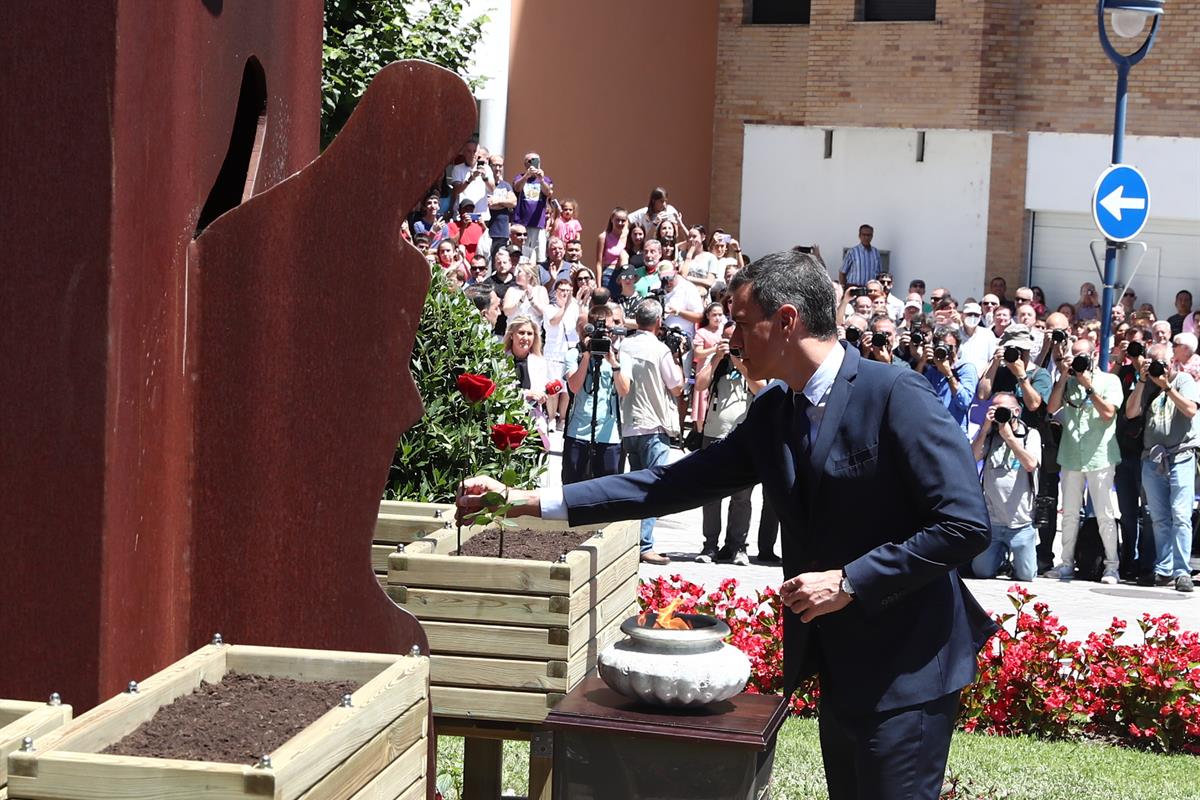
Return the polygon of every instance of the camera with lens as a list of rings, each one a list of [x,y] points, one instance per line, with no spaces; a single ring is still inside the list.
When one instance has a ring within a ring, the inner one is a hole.
[[[910,342],[913,347],[922,347],[925,343],[925,336],[921,331],[917,330],[912,332],[910,336]]]
[[[1148,367],[1148,372],[1152,377],[1159,378],[1164,377],[1167,373],[1168,370],[1165,362],[1158,360],[1153,360]]]
[[[678,355],[690,349],[690,337],[677,325],[662,329],[660,336],[661,340],[665,344],[672,354]]]
[[[881,332],[873,332],[869,341],[871,346],[877,348],[885,348],[890,344],[888,334]]]
[[[1142,342],[1134,341],[1129,341],[1126,346],[1126,353],[1130,358],[1134,358],[1142,356],[1145,354],[1145,347]]]
[[[865,287],[852,287],[850,291],[850,296],[854,298],[870,296],[870,290]]]
[[[1009,423],[1013,417],[1011,409],[1004,406],[996,406],[994,412],[993,417],[995,422],[1001,424]]]
[[[1061,344],[1067,342],[1067,331],[1060,329],[1055,329],[1051,331],[1051,339],[1054,344]]]
[[[933,354],[936,361],[943,361],[948,359],[950,353],[949,348],[944,345],[939,345],[934,347]]]
[[[1003,360],[1010,364],[1015,363],[1022,358],[1022,349],[1011,345],[1005,348],[1003,352]]]
[[[852,327],[847,327],[845,333],[845,339],[849,344],[858,345],[860,342],[862,337],[862,333],[858,328]]]
[[[626,335],[626,329],[618,326],[609,328],[605,320],[601,318],[592,323],[585,325],[584,332],[587,337],[587,352],[595,354],[606,354],[612,351],[612,338]]]
[[[1077,374],[1086,372],[1090,370],[1092,365],[1090,357],[1086,355],[1081,354],[1075,356],[1071,362],[1071,370],[1072,374]]]

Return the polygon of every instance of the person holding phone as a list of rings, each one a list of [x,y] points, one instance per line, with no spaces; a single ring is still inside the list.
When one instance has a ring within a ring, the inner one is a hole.
[[[553,180],[543,172],[540,155],[535,152],[529,152],[524,157],[524,171],[515,176],[512,182],[517,199],[511,222],[523,226],[527,234],[522,247],[522,257],[536,263],[544,261],[546,257],[546,231],[548,206],[554,196]]]
[[[468,200],[481,212],[481,218],[486,220],[487,198],[496,187],[496,179],[488,162],[489,154],[487,149],[473,140],[467,142],[460,153],[460,161],[447,169],[446,180],[450,187],[450,209],[461,208],[461,201]]]
[[[480,220],[480,214],[476,213],[474,202],[468,199],[464,199],[459,202],[457,218],[447,226],[447,236],[449,241],[462,248],[468,262],[474,259],[479,244],[486,231],[485,227]]]

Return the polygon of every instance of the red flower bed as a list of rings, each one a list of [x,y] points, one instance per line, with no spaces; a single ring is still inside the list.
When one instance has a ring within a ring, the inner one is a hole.
[[[1200,633],[1180,630],[1176,617],[1143,615],[1138,624],[1142,634],[1142,643],[1123,643],[1126,623],[1116,618],[1105,631],[1091,634],[1082,642],[1066,638],[1066,630],[1048,608],[1022,587],[1014,586],[1008,592],[1015,611],[994,616],[1002,628],[979,653],[979,680],[964,690],[959,722],[962,730],[1003,735],[1025,734],[1053,738],[1090,738],[1163,751],[1200,754]],[[732,632],[728,641],[749,656],[753,670],[746,690],[757,693],[782,692],[782,607],[778,593],[769,588],[750,597],[737,595],[737,581],[726,578],[714,592],[675,575],[640,584],[639,599],[643,608],[659,609],[681,596],[679,611],[710,614],[728,623]],[[814,716],[820,690],[814,677],[805,681],[793,696],[790,707],[793,714]]]

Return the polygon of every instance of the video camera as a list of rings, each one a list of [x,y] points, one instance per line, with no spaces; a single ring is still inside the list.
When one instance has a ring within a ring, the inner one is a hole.
[[[678,325],[662,328],[660,334],[661,341],[665,344],[672,354],[679,355],[690,349],[691,345],[690,337]]]
[[[606,354],[612,351],[612,341],[614,337],[621,337],[627,335],[627,330],[619,326],[608,327],[606,320],[602,318],[593,323],[589,323],[583,328],[587,339],[587,352],[595,354]]]

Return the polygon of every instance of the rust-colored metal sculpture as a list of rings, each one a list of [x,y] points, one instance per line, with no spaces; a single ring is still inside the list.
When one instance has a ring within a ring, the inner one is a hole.
[[[34,10],[0,7],[0,62],[14,91],[0,96],[6,126],[0,223],[0,309],[7,333],[0,344],[0,569],[0,696],[37,698],[56,691],[80,710],[157,670],[220,631],[229,640],[322,647],[403,650],[424,639],[414,620],[388,603],[370,573],[368,541],[396,439],[421,408],[405,366],[429,278],[422,258],[398,238],[398,223],[473,130],[474,104],[462,80],[431,65],[395,64],[381,75],[338,140],[317,159],[322,11],[321,0],[85,4],[48,0]]]

